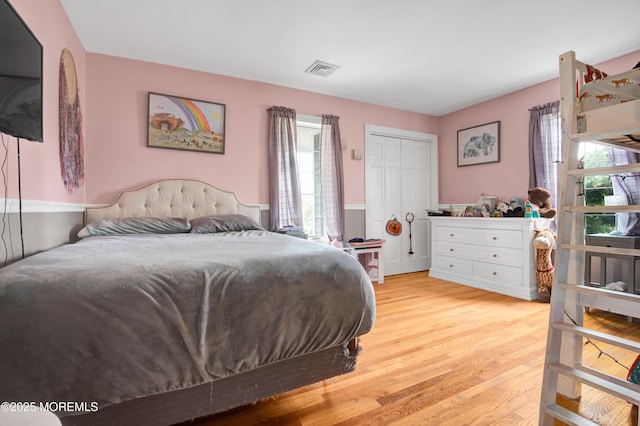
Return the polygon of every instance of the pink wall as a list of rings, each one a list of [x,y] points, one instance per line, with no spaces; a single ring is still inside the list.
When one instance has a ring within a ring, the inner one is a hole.
[[[495,195],[508,200],[517,197],[525,199],[529,185],[529,165],[528,142],[529,108],[559,100],[560,92],[558,78],[463,109],[439,118],[439,198],[441,204],[463,204],[476,202],[480,195]],[[500,162],[469,166],[457,167],[457,131],[466,128],[494,121],[501,121],[500,136]],[[597,65],[604,71],[610,74],[620,73],[630,69],[640,60],[640,51]],[[579,51],[576,58],[580,60]]]
[[[345,203],[350,204],[364,204],[364,162],[351,159],[351,149],[364,149],[364,124],[370,124],[438,134],[438,119],[434,117],[267,84],[150,63],[96,54],[87,54],[87,134],[86,165],[88,173],[87,184],[87,203],[111,202],[122,188],[140,185],[155,179],[174,177],[200,179],[224,189],[235,191],[242,202],[268,204],[268,108],[276,104],[294,108],[298,114],[311,115],[333,114],[340,117],[341,136],[348,146],[348,151],[343,151],[345,178]],[[223,155],[147,147],[148,92],[157,92],[226,104],[226,147]]]
[[[71,194],[67,194],[61,179],[59,161],[58,90],[60,54],[64,48],[69,49],[74,57],[77,71],[81,109],[86,116],[85,97],[85,52],[59,1],[23,0],[9,0],[13,7],[27,24],[43,46],[43,72],[44,144],[21,141],[21,159],[22,193],[24,199],[82,203],[85,199],[85,188],[81,187]],[[17,182],[16,144],[15,138],[4,135],[5,141],[9,142],[9,160],[8,195],[10,199],[18,196]]]
[[[306,115],[334,114],[339,116],[342,135],[349,149],[344,151],[346,204],[364,204],[364,161],[351,160],[351,149],[364,149],[364,124],[371,124],[437,134],[439,138],[440,203],[472,203],[481,194],[525,197],[528,186],[528,108],[559,99],[559,82],[555,79],[438,118],[359,102],[261,83],[120,58],[85,53],[59,1],[9,0],[44,45],[44,144],[22,142],[22,186],[24,199],[78,203],[99,203],[111,201],[120,189],[143,184],[154,179],[176,177],[200,179],[237,192],[241,200],[250,203],[268,204],[267,167],[267,108],[273,105],[289,106]],[[150,91],[226,103],[227,109],[227,146],[225,155],[217,155],[146,147],[147,95]],[[86,184],[70,195],[66,193],[60,177],[58,137],[58,79],[60,54],[63,48],[71,49],[76,62],[82,109],[84,117]],[[456,140],[457,130],[497,120],[501,121],[501,159],[499,163],[461,167],[456,166]],[[599,65],[611,74],[629,69],[640,59],[640,51]],[[9,146],[9,198],[17,197],[14,138],[4,136]]]

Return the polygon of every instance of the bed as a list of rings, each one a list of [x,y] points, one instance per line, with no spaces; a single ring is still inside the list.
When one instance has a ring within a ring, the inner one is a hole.
[[[162,180],[121,194],[112,205],[86,209],[86,225],[78,234],[82,240],[26,258],[0,270],[0,378],[0,401],[74,402],[73,409],[56,410],[64,425],[167,425],[217,413],[353,370],[360,350],[358,338],[372,329],[375,319],[375,299],[370,279],[356,259],[339,249],[303,239],[265,231],[259,224],[260,209],[239,203],[234,195],[202,182],[187,180]]]
[[[575,116],[576,120],[571,120],[572,127],[569,131],[583,141],[595,141],[616,147],[623,148],[640,152],[640,82],[640,68],[632,68],[633,64],[630,64],[630,69],[620,74],[610,75],[586,63],[577,60],[572,50],[560,56],[560,64],[561,108],[569,112],[570,116]],[[625,136],[619,136],[621,128]]]

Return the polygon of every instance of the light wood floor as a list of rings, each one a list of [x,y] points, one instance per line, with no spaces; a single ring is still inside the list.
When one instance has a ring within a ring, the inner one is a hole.
[[[424,272],[384,278],[385,284],[375,286],[377,301],[377,318],[374,330],[362,338],[363,351],[355,372],[292,391],[258,403],[186,424],[204,426],[267,424],[279,425],[537,425],[545,348],[549,305],[525,301],[435,279]],[[635,424],[631,405],[584,386],[581,401],[560,401],[564,405],[573,407],[599,424],[617,426]],[[600,349],[611,354],[628,369],[622,367],[590,345],[584,347],[585,362],[624,378],[636,354],[620,352],[602,343]],[[640,321],[629,323],[622,317],[593,310],[584,316],[586,324],[640,341]]]

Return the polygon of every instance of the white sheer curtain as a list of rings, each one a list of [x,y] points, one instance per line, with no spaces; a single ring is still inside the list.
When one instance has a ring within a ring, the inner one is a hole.
[[[561,147],[561,124],[559,100],[548,104],[535,107],[530,109],[529,136],[529,154],[530,171],[529,188],[544,187],[551,193],[550,201],[555,208],[558,204],[557,195],[559,191],[557,165],[562,162]],[[556,220],[551,223],[552,230],[556,231]]]
[[[611,176],[614,195],[620,195],[625,196],[628,205],[635,205],[640,204],[640,176],[636,173],[619,173]],[[640,162],[640,154],[626,150],[613,148],[609,148],[608,152],[611,166],[634,164]],[[621,219],[624,218],[622,225],[624,235],[631,235],[635,236],[640,235],[640,214],[636,213],[618,213]]]
[[[293,109],[275,106],[268,109],[270,120],[269,147],[270,202],[270,220],[269,229],[274,231],[284,226],[290,225],[302,227],[303,223],[302,206],[296,154],[297,154],[296,113]]]
[[[345,220],[344,215],[344,183],[342,154],[339,124],[339,117],[331,115],[322,115],[320,155],[321,179],[323,207],[323,217],[325,226],[325,230],[330,240],[343,241],[344,235]]]

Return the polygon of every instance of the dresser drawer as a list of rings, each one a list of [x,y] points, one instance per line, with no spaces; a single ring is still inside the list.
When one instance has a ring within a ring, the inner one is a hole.
[[[499,247],[516,248],[522,248],[522,232],[519,231],[503,230],[482,229],[477,231],[475,238],[477,244]],[[501,219],[505,221],[509,219]]]
[[[443,241],[469,243],[473,242],[472,238],[474,234],[475,230],[466,228],[446,227],[439,227],[436,229],[435,236],[436,240]]]
[[[440,241],[436,243],[435,252],[437,255],[450,256],[462,258],[470,260],[474,257],[474,248],[472,245],[464,244],[459,244],[447,241]]]
[[[475,251],[474,258],[476,260],[498,264],[506,265],[510,266],[521,267],[523,263],[523,250],[498,247],[494,247],[484,247]]]
[[[434,261],[435,267],[444,271],[454,272],[456,273],[468,275],[472,274],[473,268],[473,264],[472,260],[445,256],[436,256],[433,261]]]
[[[474,262],[474,275],[476,278],[495,282],[511,286],[520,287],[522,286],[522,268],[488,263],[484,262]]]

